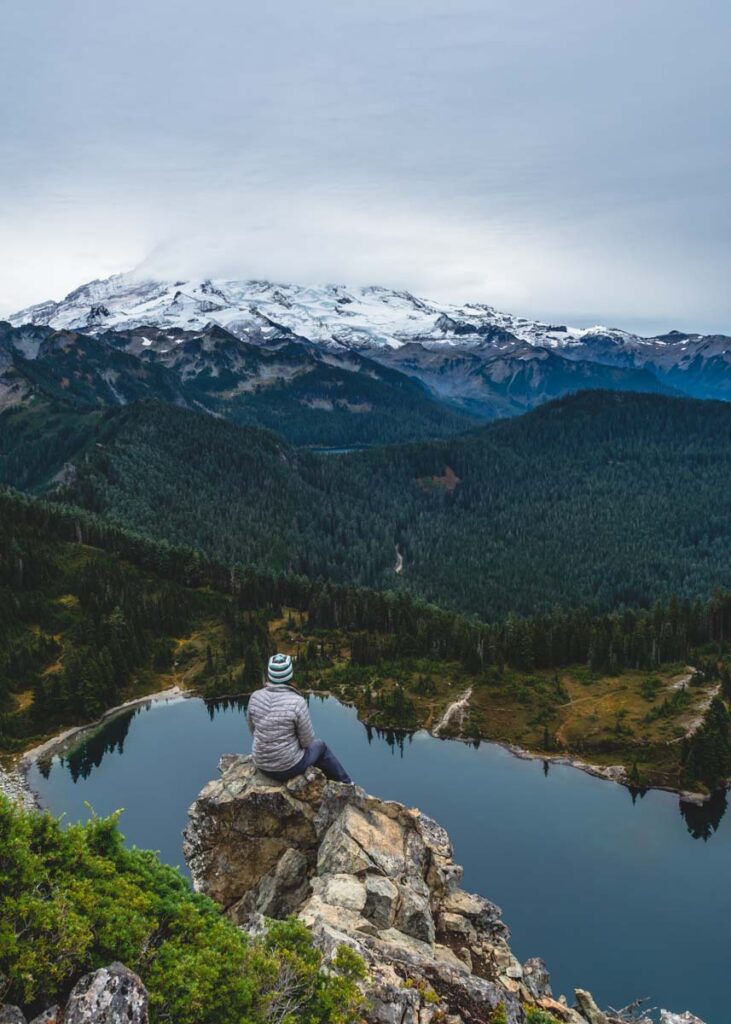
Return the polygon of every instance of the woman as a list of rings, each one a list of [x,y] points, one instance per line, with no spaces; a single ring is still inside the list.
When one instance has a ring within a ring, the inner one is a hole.
[[[252,694],[247,708],[247,721],[253,737],[252,755],[256,767],[270,777],[282,781],[301,774],[310,766],[318,767],[331,780],[351,784],[352,780],[334,755],[323,741],[315,737],[307,704],[293,684],[292,658],[284,654],[276,654],[269,659],[266,686]]]

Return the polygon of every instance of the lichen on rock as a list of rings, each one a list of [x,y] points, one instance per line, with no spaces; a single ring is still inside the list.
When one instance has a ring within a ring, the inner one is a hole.
[[[114,963],[108,967],[102,968],[81,978],[72,991],[63,1018],[64,1024],[148,1024],[148,994],[140,978],[121,963]]]

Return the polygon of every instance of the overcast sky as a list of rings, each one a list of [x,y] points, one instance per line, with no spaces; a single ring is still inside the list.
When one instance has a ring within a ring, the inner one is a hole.
[[[731,332],[731,112],[731,3],[721,0],[205,0],[0,0],[0,312],[61,295],[81,283],[144,263],[154,275],[255,277],[400,286],[436,298],[482,300],[515,313],[577,323],[604,323],[648,331],[672,326]]]

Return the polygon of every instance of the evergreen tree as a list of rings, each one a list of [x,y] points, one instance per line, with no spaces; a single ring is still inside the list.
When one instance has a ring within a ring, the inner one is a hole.
[[[246,653],[242,677],[245,689],[250,690],[256,689],[262,685],[264,673],[264,666],[262,657],[258,646],[256,642],[252,642],[248,648]]]
[[[710,789],[714,789],[725,784],[731,773],[731,718],[727,707],[723,700],[716,696],[711,704],[704,723],[691,738],[688,748],[685,764],[685,771],[687,779],[692,782],[702,782]]]

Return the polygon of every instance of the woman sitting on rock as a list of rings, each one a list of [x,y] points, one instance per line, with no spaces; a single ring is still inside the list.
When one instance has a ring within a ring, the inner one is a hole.
[[[253,737],[252,756],[257,769],[276,780],[283,781],[303,773],[310,765],[319,768],[331,780],[347,783],[352,781],[338,760],[323,741],[315,738],[307,703],[292,683],[293,673],[292,659],[286,654],[276,654],[268,661],[267,684],[252,694],[247,708],[247,721]]]

